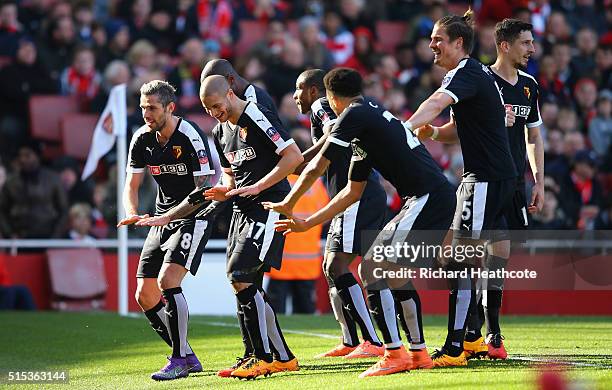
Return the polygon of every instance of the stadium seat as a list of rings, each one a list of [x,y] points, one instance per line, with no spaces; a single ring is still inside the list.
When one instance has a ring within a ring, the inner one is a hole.
[[[52,298],[51,306],[57,310],[65,310],[69,311],[99,309],[104,308],[107,285],[102,254],[100,250],[92,248],[80,248],[76,249],[47,249],[47,257],[51,282]]]
[[[198,125],[198,126],[205,134],[210,135],[213,128],[218,122],[216,119],[205,113],[200,114],[196,114],[192,113],[185,116],[186,119],[193,122]]]
[[[394,53],[397,45],[405,40],[409,25],[405,22],[377,21],[376,24],[376,32],[378,39],[378,49],[386,53]]]
[[[239,22],[240,37],[234,48],[235,50],[234,54],[237,56],[241,56],[247,53],[249,50],[255,43],[264,38],[266,32],[267,26],[263,23],[259,21],[251,20],[243,20]]]
[[[60,122],[62,118],[65,114],[79,112],[79,104],[75,97],[54,95],[37,95],[31,97],[29,101],[30,123],[32,137],[42,140],[53,141],[61,141]]]
[[[71,113],[64,116],[61,121],[61,133],[63,152],[66,156],[73,157],[82,160],[86,160],[89,150],[95,127],[98,120],[99,116],[95,114],[87,114]]]

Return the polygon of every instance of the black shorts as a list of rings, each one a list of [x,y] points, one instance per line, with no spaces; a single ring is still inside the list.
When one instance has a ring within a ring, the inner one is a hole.
[[[231,219],[228,237],[227,260],[227,266],[226,271],[230,282],[255,282],[258,275],[273,268],[280,269],[285,239],[283,233],[274,231],[274,223],[284,217],[278,213],[270,210],[265,210],[261,205],[246,212],[234,212]]]
[[[326,252],[338,252],[355,254],[363,256],[369,247],[367,243],[362,244],[362,231],[367,230],[378,230],[382,229],[385,217],[386,205],[386,196],[383,192],[381,196],[363,199],[353,204],[342,213],[333,218],[330,224],[325,248]]]
[[[512,200],[516,187],[516,178],[486,182],[461,182],[456,192],[457,202],[453,223],[454,238],[458,238],[499,240],[508,239],[508,227],[506,216],[510,209]]]
[[[449,184],[445,184],[442,188],[419,197],[408,198],[397,215],[385,225],[383,229],[376,237],[372,246],[366,255],[366,261],[372,261],[374,253],[372,249],[378,246],[398,245],[405,242],[411,245],[440,245],[444,238],[452,222],[456,199],[453,188]],[[430,266],[436,259],[433,252],[431,256],[418,259],[418,263],[413,262],[412,266]],[[397,264],[398,259],[392,258],[386,258],[386,260]],[[399,259],[403,261],[408,259]]]
[[[163,263],[174,263],[185,267],[191,274],[195,275],[200,264],[202,255],[212,229],[213,221],[206,219],[185,219],[172,222],[165,226],[157,226],[151,227],[144,243],[139,262],[136,277],[141,278],[157,278]]]
[[[506,211],[505,216],[509,230],[524,230],[529,228],[529,222],[527,208],[527,203],[525,187],[525,183],[518,183],[510,204]]]

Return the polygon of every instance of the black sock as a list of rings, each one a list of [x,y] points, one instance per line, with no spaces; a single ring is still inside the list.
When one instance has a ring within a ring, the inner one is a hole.
[[[256,285],[252,285],[236,294],[237,299],[244,314],[244,322],[256,357],[267,362],[272,362],[272,357],[270,349],[266,324],[265,302]]]
[[[167,303],[166,304],[165,309],[167,317],[169,335],[172,343],[172,357],[176,358],[181,357],[186,357],[187,353],[187,343],[188,317],[188,310],[186,301],[182,293],[182,288],[180,287],[163,290],[162,293]]]
[[[471,280],[468,267],[462,263],[452,262],[447,266],[447,270],[456,271],[460,271],[464,269],[468,269],[468,278],[454,278],[449,280],[451,289],[449,297],[449,312],[447,328],[447,336],[445,344],[445,349],[450,356],[459,356],[463,351],[463,342],[465,334],[466,324],[471,302],[473,296],[475,300],[475,292],[472,288]]]
[[[503,278],[490,278],[487,282],[487,287],[486,296],[483,302],[483,306],[485,306],[485,317],[487,325],[487,334],[494,334],[501,333],[499,318],[502,301],[504,280]],[[497,256],[489,255],[487,258],[487,266],[490,271],[496,271],[505,268],[508,260]]]
[[[503,290],[487,290],[487,295],[485,311],[485,315],[487,326],[487,334],[496,334],[501,333],[499,320],[499,316],[502,300]]]
[[[168,346],[172,347],[172,344],[166,323],[167,317],[165,313],[165,307],[164,303],[160,300],[157,305],[156,305],[151,309],[144,311],[144,313],[149,320],[151,326],[154,330],[162,339]],[[186,349],[186,354],[189,355],[194,354],[194,353],[190,346],[189,342],[187,342]]]
[[[342,300],[343,306],[350,316],[359,326],[364,340],[368,341],[375,345],[382,345],[377,335],[360,286],[352,273],[347,273],[337,277],[334,281],[338,294]]]
[[[239,324],[240,331],[243,343],[245,349],[244,352],[243,357],[247,357],[253,353],[253,349],[244,320],[244,314],[242,310],[239,302],[237,302],[237,316]]]
[[[370,311],[373,316],[376,323],[381,331],[386,348],[387,349],[391,350],[400,348],[402,344],[397,325],[397,320],[395,310],[395,303],[390,288],[386,288],[381,290],[368,290],[368,301],[370,305]]]
[[[340,325],[343,337],[343,345],[350,347],[356,347],[359,343],[356,323],[347,309],[344,306],[342,299],[338,293],[337,288],[334,286],[329,289],[330,302],[336,319]]]
[[[482,336],[481,332],[482,322],[480,316],[479,310],[479,306],[475,299],[471,299],[466,328],[465,341],[472,342],[476,341]]]
[[[260,290],[265,302],[265,313],[268,335],[272,352],[274,359],[283,362],[289,361],[295,358],[288,346],[285,340],[276,315],[275,311],[268,301],[266,296],[263,290]]]
[[[395,298],[396,309],[399,314],[400,323],[410,343],[410,350],[418,350],[426,348],[422,322],[421,301],[418,293],[411,283],[400,290],[394,290],[393,294]]]

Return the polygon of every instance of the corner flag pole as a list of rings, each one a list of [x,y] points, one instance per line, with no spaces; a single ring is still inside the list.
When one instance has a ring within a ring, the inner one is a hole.
[[[119,313],[122,317],[128,314],[128,230],[127,226],[120,226],[118,229],[118,305]],[[117,219],[119,221],[125,218],[125,211],[122,204],[123,192],[125,183],[127,152],[127,141],[125,135],[117,137]]]

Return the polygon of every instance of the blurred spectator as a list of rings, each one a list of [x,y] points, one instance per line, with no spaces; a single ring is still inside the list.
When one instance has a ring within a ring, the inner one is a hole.
[[[375,24],[371,14],[367,13],[365,8],[366,2],[365,0],[340,0],[340,11],[342,18],[343,25],[350,31],[354,33],[357,28],[364,27],[373,32],[375,31]]]
[[[200,74],[203,68],[205,61],[205,53],[203,44],[201,40],[197,38],[190,38],[179,47],[180,61],[176,67],[170,73],[167,79],[176,89],[176,93],[179,98],[178,102],[180,109],[187,111],[201,111],[201,105],[199,97]]]
[[[606,30],[606,22],[601,12],[596,8],[594,0],[575,0],[575,7],[568,12],[568,21],[575,32],[582,28],[587,27],[593,28],[598,32],[603,34]]]
[[[396,57],[398,64],[400,70],[397,77],[399,83],[407,88],[413,84],[417,80],[419,76],[419,72],[415,65],[415,55],[410,44],[403,43],[396,46]]]
[[[108,64],[108,65],[104,71],[102,84],[93,100],[91,104],[91,112],[100,113],[104,110],[111,90],[114,86],[130,82],[131,76],[129,67],[127,63],[121,60],[115,60]]]
[[[534,27],[534,33],[538,36],[542,36],[545,32],[547,24],[548,19],[551,14],[552,10],[549,0],[537,0],[528,2],[528,7],[531,14],[531,22]]]
[[[168,10],[162,7],[158,7],[153,9],[147,24],[141,33],[141,38],[155,43],[156,48],[158,53],[163,53],[169,55],[174,55],[176,48],[181,43],[176,33],[172,16]]]
[[[286,14],[290,7],[287,1],[269,0],[248,0],[240,2],[244,9],[239,11],[250,16],[248,17],[266,23],[272,20],[280,20],[284,19]]]
[[[601,91],[597,100],[597,111],[596,115],[590,122],[588,134],[593,149],[600,158],[604,158],[606,154],[611,154],[612,134],[612,91],[608,90]]]
[[[420,75],[433,68],[433,61],[434,55],[432,51],[429,47],[430,39],[428,38],[419,38],[415,43],[414,47],[415,59],[415,65]]]
[[[383,103],[386,109],[394,115],[397,119],[403,120],[407,118],[409,113],[406,107],[406,98],[403,91],[397,88],[394,88],[386,92],[386,97]]]
[[[382,85],[380,81],[380,76],[376,74],[372,74],[363,79],[363,95],[372,98],[376,101],[381,102],[385,99],[385,92]]]
[[[292,93],[286,93],[283,97],[279,105],[278,113],[280,118],[283,125],[286,129],[290,129],[302,126],[301,120],[303,120],[310,126],[309,117],[301,114],[300,113],[295,103]]]
[[[599,88],[612,89],[612,42],[606,44],[600,44],[596,51],[595,58],[596,68],[593,75],[598,82]]]
[[[295,85],[295,81],[301,72],[305,69],[304,64],[305,60],[303,47],[299,40],[290,39],[286,41],[282,51],[280,63],[269,67],[264,77],[268,91],[278,104],[284,95],[294,90]]]
[[[494,29],[494,25],[490,24],[479,27],[477,31],[477,47],[475,51],[475,57],[481,62],[486,65],[490,65],[494,63],[497,56],[496,52],[497,48],[495,40]]]
[[[130,46],[130,31],[127,24],[118,20],[109,20],[106,24],[104,29],[97,35],[94,33],[94,47],[97,63],[97,69],[103,69],[111,62],[115,60],[124,60],[127,52]],[[98,37],[101,34],[105,34],[103,38]]]
[[[52,20],[49,25],[46,39],[42,40],[39,46],[41,60],[49,70],[51,78],[59,82],[60,75],[63,70],[70,66],[71,61],[74,48],[76,44],[76,35],[73,22],[70,17],[60,17],[62,18]]]
[[[566,105],[560,107],[558,114],[557,123],[559,129],[565,134],[567,134],[573,131],[577,131],[581,130],[579,126],[580,125],[577,114],[573,106]]]
[[[545,98],[539,100],[540,112],[541,118],[543,122],[540,127],[543,137],[546,138],[547,132],[551,129],[555,129],[557,126],[557,119],[559,111],[559,107],[555,98],[551,94]],[[546,145],[546,139],[545,141],[545,147]]]
[[[580,229],[587,229],[592,228],[593,222],[599,212],[599,208],[602,203],[603,198],[603,194],[601,186],[595,177],[596,169],[596,156],[592,151],[582,150],[575,154],[573,159],[570,173],[560,180],[560,205],[570,220],[571,226]]]
[[[377,57],[374,46],[374,37],[372,31],[364,27],[360,27],[354,30],[354,50],[352,55],[343,63],[339,66],[349,67],[359,71],[363,78],[374,71],[374,62]]]
[[[65,232],[68,204],[67,196],[58,175],[54,172],[40,165],[40,149],[36,143],[30,143],[19,148],[17,161],[18,171],[9,177],[0,194],[0,229],[2,236],[12,238],[58,238],[63,237]]]
[[[117,13],[119,17],[128,23],[131,37],[135,40],[142,39],[142,33],[149,20],[152,9],[152,0],[121,0],[117,6]]]
[[[93,236],[100,239],[107,238],[109,233],[109,224],[105,218],[103,210],[105,209],[108,196],[108,186],[104,181],[95,185],[93,193],[93,207],[91,211],[92,226],[91,231]]]
[[[155,59],[157,52],[156,48],[148,40],[138,40],[132,45],[127,53],[126,58],[130,66],[134,76],[138,77],[151,72],[155,70],[156,66]]]
[[[564,147],[564,136],[562,132],[557,129],[552,128],[547,131],[546,137],[545,158],[545,172],[549,172],[550,166],[555,164],[558,159],[562,158]]]
[[[76,3],[74,11],[75,27],[77,32],[77,36],[80,41],[86,43],[91,43],[93,40],[93,33],[92,28],[94,21],[94,17],[93,8],[90,2],[86,0],[82,0]]]
[[[13,1],[3,1],[0,5],[0,56],[14,56],[17,51],[19,39],[22,34],[22,27],[18,20],[18,10],[17,3]]]
[[[566,87],[571,89],[576,81],[575,75],[571,68],[571,48],[570,41],[567,40],[563,41],[558,41],[553,44],[551,51],[552,56],[557,66],[557,77]]]
[[[31,0],[33,1],[21,2],[19,9],[19,20],[23,26],[26,33],[32,36],[37,36],[42,35],[45,18],[49,15],[52,2],[45,0]]]
[[[586,133],[588,129],[590,120],[596,115],[597,87],[594,80],[587,78],[583,78],[578,81],[574,89],[574,96],[576,103],[578,118],[578,127],[581,132]]]
[[[237,26],[237,21],[235,20],[232,7],[229,1],[225,0],[196,0],[194,4],[188,12],[192,25],[196,26],[201,38],[206,39],[212,39],[218,41],[221,46],[220,56],[224,58],[232,57],[233,52],[232,44],[236,38]],[[240,33],[248,34],[247,30]]]
[[[275,20],[268,24],[264,37],[253,45],[253,47],[249,50],[250,56],[255,56],[261,59],[268,64],[274,64],[280,61],[280,57],[286,41],[288,38],[285,25],[282,21]]]
[[[301,42],[304,47],[305,61],[305,67],[310,68],[316,68],[326,70],[330,70],[334,65],[334,60],[332,55],[325,45],[321,42],[320,37],[321,32],[320,30],[319,23],[314,17],[304,17],[299,22],[299,37]],[[356,47],[358,38],[356,38]]]
[[[563,210],[559,206],[559,201],[556,192],[547,187],[545,190],[544,204],[541,212],[532,215],[531,227],[535,230],[565,229],[569,227],[566,220]]]
[[[397,79],[397,74],[399,71],[399,66],[395,57],[395,56],[389,54],[385,54],[377,58],[375,65],[375,72],[379,77],[380,83],[381,81],[385,93],[390,90],[401,87]]]
[[[85,203],[76,203],[71,206],[69,210],[69,229],[67,237],[74,240],[85,241],[95,241],[95,238],[91,234],[92,223],[91,218],[91,207]]]
[[[568,175],[571,168],[572,161],[578,152],[585,149],[585,143],[584,136],[579,131],[568,131],[563,137],[563,152],[556,159],[545,166],[545,171],[547,175],[550,175],[557,179],[560,179]]]
[[[547,19],[546,22],[546,29],[544,35],[544,37],[548,45],[551,45],[557,42],[561,42],[566,41],[571,38],[571,30],[567,22],[565,15],[560,11],[553,11]]]
[[[334,62],[337,64],[345,63],[353,54],[354,48],[354,36],[343,24],[341,17],[337,10],[331,8],[327,8],[324,14],[322,33],[322,38],[328,48],[334,57]]]
[[[596,67],[595,60],[595,54],[597,47],[597,36],[595,31],[589,27],[584,27],[577,32],[576,37],[576,44],[577,52],[573,57],[571,61],[571,67],[575,72],[577,77],[591,77]]]
[[[22,37],[19,42],[15,63],[0,69],[0,127],[0,157],[10,161],[16,153],[17,147],[25,141],[28,134],[29,112],[28,102],[31,95],[40,94],[53,94],[58,92],[57,86],[50,77],[48,72],[38,59],[35,44],[28,38]]]
[[[425,8],[424,13],[423,13],[413,18],[412,27],[408,35],[405,40],[407,42],[414,42],[420,38],[429,38],[433,29],[435,22],[446,15],[446,9],[443,1],[438,0],[430,1],[432,0],[424,2]]]
[[[72,95],[77,97],[84,107],[89,108],[90,103],[97,94],[102,82],[102,77],[95,67],[95,58],[93,50],[87,47],[80,47],[75,50],[72,65],[64,70],[60,79],[62,95]]]
[[[2,258],[0,258],[0,310],[36,310],[36,306],[30,290],[26,286],[20,285],[13,285],[7,268]]]
[[[93,188],[90,181],[83,182],[79,175],[79,171],[78,162],[69,157],[61,157],[53,163],[58,173],[64,189],[68,197],[68,204],[83,203],[91,204],[93,200],[92,198]]]

